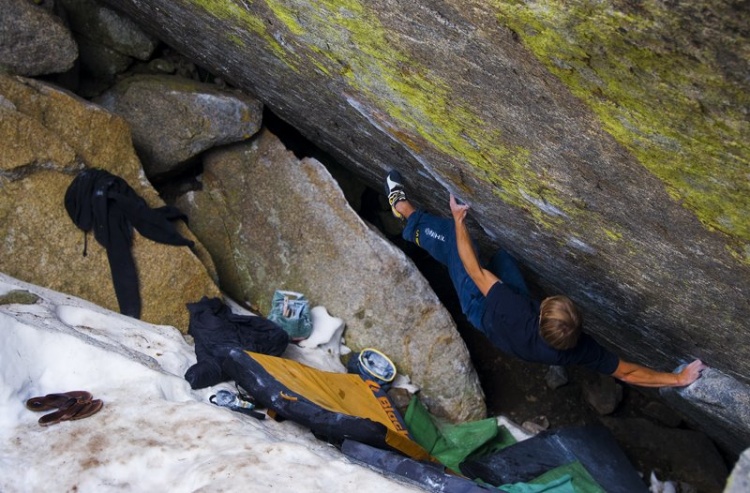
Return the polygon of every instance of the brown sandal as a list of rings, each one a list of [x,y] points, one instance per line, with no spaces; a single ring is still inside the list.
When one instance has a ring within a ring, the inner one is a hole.
[[[83,419],[97,413],[103,406],[103,401],[98,399],[85,402],[79,402],[74,399],[70,399],[60,410],[42,416],[38,421],[41,426],[47,426],[56,424],[62,421]]]
[[[92,394],[86,391],[70,391],[70,392],[50,394],[46,395],[46,396],[34,397],[26,401],[26,408],[33,411],[45,411],[53,409],[58,409],[67,404],[70,399],[74,399],[79,402],[89,402],[92,398]]]
[[[57,411],[42,416],[38,421],[41,426],[49,426],[58,423],[62,421],[83,419],[97,413],[103,406],[103,401],[97,399],[92,401],[93,395],[86,391],[71,391],[62,393],[48,394],[45,396],[31,398],[26,403],[26,407],[33,411],[45,411],[53,409],[57,409]]]
[[[85,418],[90,416],[96,413],[103,408],[103,400],[96,399],[83,404],[75,415],[68,419],[73,420],[77,420]]]
[[[38,421],[41,426],[47,426],[58,423],[65,420],[71,419],[86,404],[78,402],[75,398],[70,398],[66,403],[60,406],[59,410],[42,416]]]

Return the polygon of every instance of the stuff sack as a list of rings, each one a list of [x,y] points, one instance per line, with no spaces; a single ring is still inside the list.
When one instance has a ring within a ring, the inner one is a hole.
[[[312,331],[312,322],[309,302],[302,293],[282,290],[276,290],[273,295],[271,310],[267,318],[282,327],[289,335],[292,341],[298,341],[303,340],[309,337]]]
[[[186,371],[185,378],[193,389],[205,388],[232,379],[222,371],[222,363],[232,349],[240,349],[278,356],[285,352],[290,336],[275,323],[260,316],[235,314],[221,299],[204,297],[199,302],[186,304],[191,317],[187,333],[193,337],[197,362]]]
[[[392,383],[396,376],[397,372],[395,364],[383,353],[373,348],[367,348],[358,353],[355,353],[351,356],[347,365],[347,372],[358,374],[365,380],[373,380],[381,386],[387,387]]]

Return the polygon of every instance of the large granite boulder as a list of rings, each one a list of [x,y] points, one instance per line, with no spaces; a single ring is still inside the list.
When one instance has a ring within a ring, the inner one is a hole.
[[[212,151],[205,157],[201,191],[189,192],[177,201],[178,207],[189,214],[191,228],[216,260],[221,287],[235,299],[244,301],[267,316],[275,288],[303,292],[313,305],[324,306],[331,315],[344,320],[346,343],[355,351],[369,346],[379,349],[392,359],[400,372],[409,376],[422,390],[420,395],[434,414],[456,421],[482,418],[486,413],[481,389],[467,350],[449,314],[415,266],[404,254],[362,221],[348,205],[338,185],[327,170],[316,160],[307,158],[300,161],[269,131],[264,130],[251,142]]]
[[[65,72],[71,68],[78,56],[78,49],[73,37],[60,18],[47,9],[28,1],[10,0],[0,0],[0,71],[5,70],[24,76],[33,76]]]
[[[242,92],[221,89],[214,85],[202,83],[176,76],[166,75],[137,75],[126,78],[94,100],[98,104],[123,117],[131,126],[134,144],[141,157],[147,176],[152,179],[177,172],[188,160],[206,149],[247,139],[258,131],[262,118],[263,104],[256,99]]]
[[[472,224],[484,253],[502,244],[520,259],[548,292],[566,292],[585,309],[587,329],[626,358],[666,371],[697,356],[734,378],[750,383],[750,221],[749,145],[748,10],[743,2],[638,3],[609,1],[571,5],[558,2],[396,1],[290,2],[196,2],[103,0],[126,12],[158,37],[227,80],[256,94],[271,110],[376,188],[389,167],[399,166],[419,204],[445,212],[448,190],[472,204]]]
[[[114,311],[118,311],[106,251],[88,234],[88,255],[83,257],[84,235],[73,223],[64,206],[64,195],[77,172],[87,167],[101,168],[121,177],[152,207],[164,205],[145,177],[132,146],[129,129],[124,120],[92,104],[47,84],[19,77],[0,76],[0,239],[0,271],[20,280],[77,296]],[[153,242],[136,233],[132,250],[139,272],[140,291],[143,303],[142,319],[151,323],[170,325],[187,331],[189,316],[185,304],[207,296],[221,295],[204,263],[210,266],[207,255],[201,260],[187,247],[176,247]],[[180,223],[180,233],[191,239],[196,238]],[[203,249],[198,243],[195,251]]]

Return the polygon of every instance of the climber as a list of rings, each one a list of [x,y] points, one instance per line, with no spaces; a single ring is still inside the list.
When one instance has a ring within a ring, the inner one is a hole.
[[[464,314],[472,325],[486,335],[497,348],[526,361],[559,366],[579,365],[616,378],[630,384],[647,387],[669,387],[686,386],[695,381],[706,366],[699,360],[693,361],[677,373],[660,372],[622,359],[603,347],[581,329],[581,316],[573,302],[567,296],[551,296],[538,303],[532,299],[515,260],[502,249],[492,257],[487,269],[480,264],[465,222],[469,206],[458,202],[452,194],[449,201],[452,219],[438,217],[415,207],[406,197],[403,179],[398,171],[393,170],[386,176],[386,191],[393,215],[406,221],[402,235],[404,239],[415,243],[448,268]]]

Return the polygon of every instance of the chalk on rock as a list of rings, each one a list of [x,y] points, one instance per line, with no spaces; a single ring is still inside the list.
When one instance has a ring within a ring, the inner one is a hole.
[[[406,390],[412,394],[419,392],[420,388],[416,385],[412,383],[408,375],[398,373],[394,379],[392,383],[392,387],[397,388],[401,388]]]
[[[724,493],[744,493],[750,491],[750,448],[747,448],[741,455],[734,467],[728,479]]]
[[[350,350],[342,345],[342,336],[345,326],[342,319],[331,316],[323,306],[317,306],[311,309],[311,318],[313,327],[309,337],[295,344],[289,344],[283,356],[324,371],[346,373],[346,368],[341,361],[341,353]]]
[[[339,347],[345,324],[342,319],[330,315],[325,307],[321,306],[317,306],[311,309],[311,315],[313,326],[312,332],[308,338],[299,342],[299,346],[307,348],[314,348],[322,345],[332,343]]]
[[[725,448],[738,455],[745,449],[750,441],[750,386],[714,368],[707,368],[702,371],[701,377],[689,386],[665,388],[659,390],[660,395],[675,409],[687,418],[700,423],[702,429]]]

